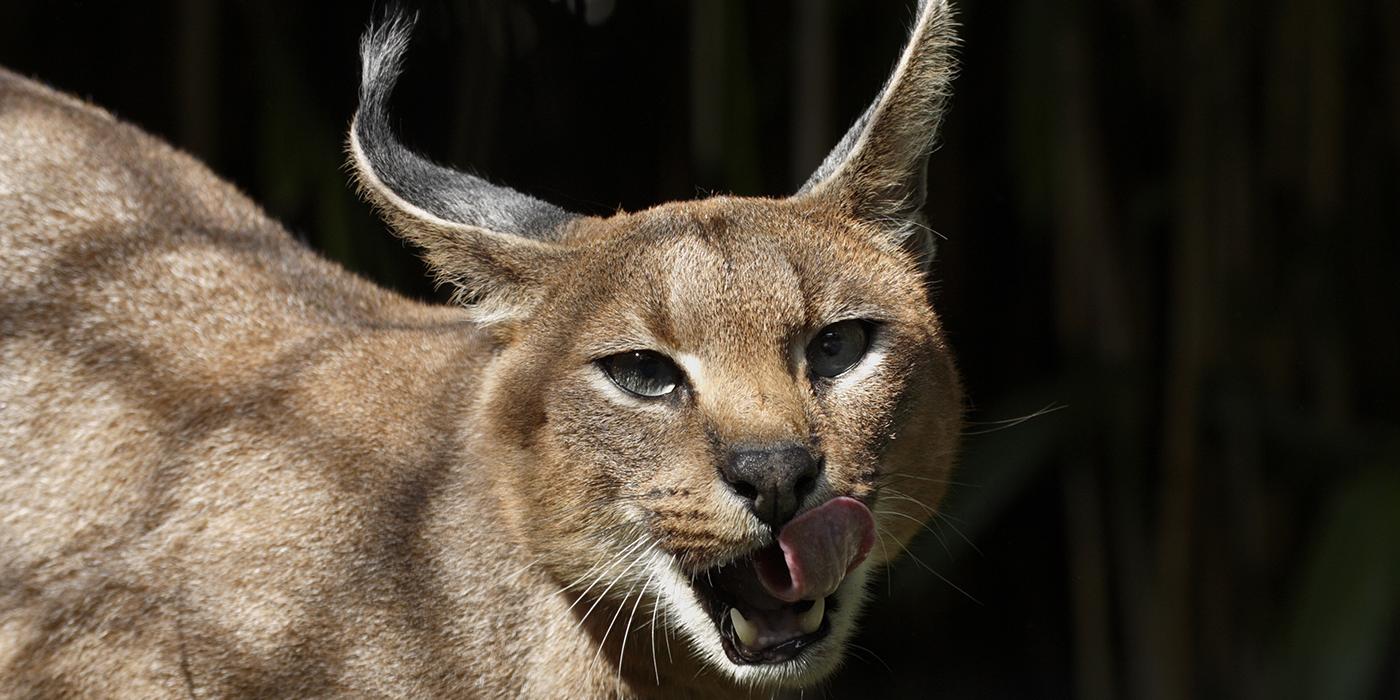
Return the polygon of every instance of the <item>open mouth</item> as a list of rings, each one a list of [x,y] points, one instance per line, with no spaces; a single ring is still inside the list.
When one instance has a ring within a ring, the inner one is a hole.
[[[850,497],[838,497],[806,512],[783,526],[775,543],[732,562],[701,573],[692,580],[695,592],[719,631],[725,653],[733,663],[741,665],[784,663],[793,659],[830,634],[831,618],[841,603],[836,593],[848,574],[864,560],[874,542],[874,519],[864,504]]]

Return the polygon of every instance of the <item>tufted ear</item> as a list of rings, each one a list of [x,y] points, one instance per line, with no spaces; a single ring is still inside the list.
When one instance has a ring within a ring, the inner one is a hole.
[[[822,197],[886,231],[889,243],[909,249],[926,264],[932,257],[935,242],[921,212],[926,196],[926,166],[956,70],[952,53],[957,43],[952,10],[947,0],[921,0],[917,19],[911,37],[892,73],[874,102],[864,112],[799,191],[798,196]]]
[[[467,173],[438,165],[407,149],[397,140],[390,125],[387,102],[400,72],[401,62],[412,30],[413,20],[396,15],[370,28],[362,38],[360,47],[362,66],[359,107],[351,125],[348,148],[352,168],[361,194],[370,201],[398,234],[423,249],[425,258],[440,279],[457,287],[457,300],[471,304],[482,322],[503,320],[524,313],[534,301],[536,288],[564,250],[558,240],[575,215],[557,207]]]

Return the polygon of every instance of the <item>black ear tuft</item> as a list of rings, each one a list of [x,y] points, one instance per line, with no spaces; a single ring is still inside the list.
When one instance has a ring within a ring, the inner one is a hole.
[[[352,164],[364,189],[385,191],[373,193],[383,206],[397,207],[410,217],[430,217],[504,233],[546,240],[554,238],[574,215],[560,208],[470,174],[438,165],[405,148],[396,138],[390,124],[388,101],[396,83],[416,18],[390,10],[385,19],[371,26],[362,38],[360,47],[362,66],[359,107],[349,136]]]
[[[798,195],[822,197],[887,230],[891,242],[912,250],[925,262],[932,257],[933,240],[930,229],[924,224],[922,209],[926,196],[926,166],[956,72],[953,51],[957,44],[953,12],[947,0],[922,0],[910,40],[881,92],[802,187]]]
[[[466,173],[437,165],[408,150],[394,137],[386,105],[399,73],[414,20],[393,12],[366,32],[361,42],[362,69],[359,106],[349,134],[350,162],[360,190],[399,234],[424,250],[424,257],[440,279],[456,287],[456,300],[468,306],[482,324],[504,324],[527,315],[542,295],[543,282],[565,254],[566,246],[558,241],[564,229],[575,216],[559,208]]]

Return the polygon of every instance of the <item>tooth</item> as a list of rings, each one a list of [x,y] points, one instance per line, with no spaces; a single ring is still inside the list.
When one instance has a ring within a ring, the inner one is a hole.
[[[807,611],[801,614],[799,618],[799,623],[804,634],[809,634],[813,633],[819,629],[822,623],[824,617],[825,607],[824,598],[818,598],[814,602],[811,608]]]
[[[730,608],[730,616],[736,633],[740,641],[747,647],[752,647],[756,644],[758,637],[758,629],[756,625],[745,618],[741,612],[736,608]]]

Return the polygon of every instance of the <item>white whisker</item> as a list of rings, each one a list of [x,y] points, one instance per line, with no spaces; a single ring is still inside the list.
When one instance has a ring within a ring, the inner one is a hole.
[[[877,541],[880,544],[886,565],[884,572],[884,576],[886,580],[887,590],[887,598],[892,598],[892,578],[889,573],[888,568],[893,562],[890,556],[884,540],[885,535],[876,529]]]
[[[933,534],[950,558],[952,557],[952,553],[941,534],[929,527],[927,523],[919,519],[899,511],[889,510],[875,510],[874,513],[878,515],[883,514],[898,516],[911,521],[917,524],[923,529]]]
[[[966,597],[973,602],[979,605],[983,605],[983,603],[939,573],[916,556],[906,547],[899,545],[897,538],[895,543],[900,546],[904,553],[920,566],[944,583]]]
[[[898,472],[881,474],[879,480],[898,478],[904,478],[968,488],[983,488],[982,484],[971,483],[948,479],[944,479],[904,473]]]
[[[593,582],[579,594],[577,599],[574,599],[574,605],[568,606],[568,609],[573,610],[575,605],[586,595],[588,595],[588,591],[592,591],[593,588],[601,582],[603,575],[608,574],[608,571],[612,571],[612,568],[616,566],[620,559],[630,553],[644,542],[645,538],[645,534],[641,538],[637,538],[637,542],[635,542],[621,554],[613,559],[613,563],[608,566],[605,571],[601,571],[598,575],[598,578]],[[598,608],[598,603],[603,602],[603,596],[608,595],[608,591],[612,590],[613,585],[617,585],[617,580],[620,580],[627,572],[626,568],[620,573],[608,584],[608,588],[603,588],[602,594],[598,594],[598,597],[592,606],[592,608],[588,608],[588,612],[585,612],[583,616],[578,619],[578,626],[582,627],[584,620],[587,620],[589,615],[594,614],[594,608]]]
[[[925,509],[930,515],[936,511],[923,502],[891,487],[885,487],[881,489],[881,496],[887,496],[899,500],[909,501]]]
[[[1064,404],[1057,405],[1051,404],[1030,414],[1016,418],[994,421],[977,422],[973,421],[966,421],[970,425],[992,425],[997,427],[971,431],[964,431],[961,435],[968,436],[982,435],[1016,427],[1030,420],[1067,408]]]
[[[959,529],[954,523],[953,518],[941,512],[935,511],[933,515],[941,520],[957,534],[980,556],[985,556],[978,546]]]
[[[625,623],[618,663],[618,680],[621,681],[621,672],[627,646],[627,642],[630,631],[631,623],[635,616],[638,607],[654,575],[654,568],[652,572],[648,577],[643,584],[641,590],[637,596],[627,622]]]
[[[907,494],[892,487],[883,487],[881,495],[887,495],[898,500],[903,500],[915,503],[923,508],[932,516],[944,522],[980,556],[984,554],[980,548],[957,527],[956,522],[961,522],[956,518],[936,509],[932,508],[922,501],[912,497]]]
[[[867,654],[881,665],[888,672],[892,675],[894,674],[892,667],[887,663],[874,651],[866,647],[852,643],[848,643],[848,646],[853,649],[861,651]]]
[[[660,591],[653,592],[650,636],[650,642],[653,664],[654,675],[658,688],[660,685],[659,672],[656,647],[655,643],[656,639],[656,632],[657,614],[660,607]],[[653,570],[647,581],[647,586],[651,585],[655,576],[655,570]],[[644,586],[643,593],[647,590]]]
[[[542,560],[542,558],[536,558],[502,579],[507,583],[511,582],[526,571]]]

